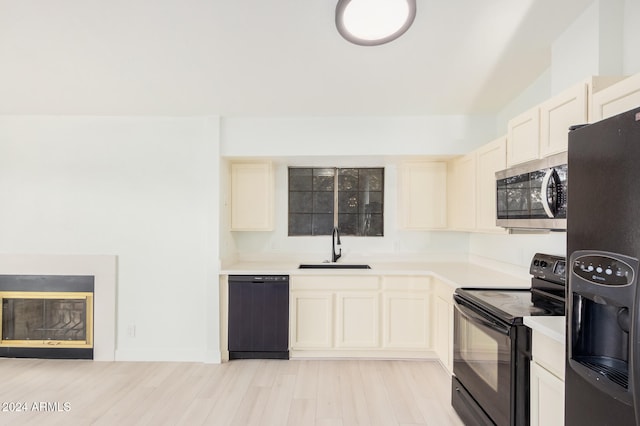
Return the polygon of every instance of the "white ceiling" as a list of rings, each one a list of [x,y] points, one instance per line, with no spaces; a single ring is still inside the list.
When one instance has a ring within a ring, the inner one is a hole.
[[[417,17],[412,27],[400,40],[378,47],[358,47],[343,40],[334,28],[334,0],[0,0],[0,114],[200,115],[205,114],[274,116],[379,115],[410,115],[495,113],[550,66],[551,44],[594,0],[417,0]]]

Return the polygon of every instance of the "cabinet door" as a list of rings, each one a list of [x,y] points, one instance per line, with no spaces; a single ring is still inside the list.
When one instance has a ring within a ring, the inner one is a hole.
[[[539,125],[539,108],[536,107],[512,119],[508,123],[507,160],[508,166],[518,164],[532,160],[537,159],[539,155],[539,136],[540,132]]]
[[[476,160],[475,155],[471,154],[454,160],[450,164],[449,172],[448,176],[451,183],[448,193],[449,197],[448,201],[449,225],[450,229],[467,230],[474,230],[476,226]]]
[[[448,302],[440,296],[435,298],[435,350],[439,358],[449,373],[453,373],[453,321],[454,309],[452,303]]]
[[[545,102],[540,107],[540,156],[542,157],[566,151],[568,146],[568,137],[569,127],[572,125],[587,123],[588,117],[587,95],[588,87],[586,83],[580,83]]]
[[[292,349],[330,349],[333,345],[333,294],[329,292],[292,292],[291,297],[291,305],[290,309],[291,315],[290,323],[291,331],[291,336],[290,340]]]
[[[593,96],[592,115],[592,121],[598,121],[627,111],[640,106],[640,72],[594,94]]]
[[[530,405],[531,403],[531,426],[560,426],[564,425],[564,382],[539,365],[535,362],[531,362]]]
[[[442,162],[416,162],[403,164],[400,169],[400,194],[398,215],[401,227],[407,229],[436,229],[446,227],[446,191],[447,185],[446,164]]]
[[[375,348],[379,347],[379,297],[377,292],[366,292],[339,292],[336,294],[337,312],[337,325],[336,346],[342,348]]]
[[[232,163],[231,168],[231,230],[261,231],[273,229],[274,185],[272,166],[270,162],[261,162],[257,163]]]
[[[430,294],[426,292],[395,292],[385,291],[383,298],[383,347],[388,348],[426,349],[430,347],[429,321],[430,305]]]
[[[495,140],[481,147],[477,152],[477,171],[476,180],[477,184],[476,203],[477,229],[481,231],[501,232],[502,233],[506,232],[504,228],[496,226],[496,184],[495,173],[506,168],[506,136]]]

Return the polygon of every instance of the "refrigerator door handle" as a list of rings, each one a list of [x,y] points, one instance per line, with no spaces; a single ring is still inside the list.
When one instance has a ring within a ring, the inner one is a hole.
[[[555,170],[551,167],[545,174],[542,182],[541,189],[541,202],[545,212],[549,219],[555,217],[557,194],[553,195],[554,204],[553,208],[549,203],[548,195],[549,183],[553,178],[554,185],[554,191],[557,191],[557,183],[554,174],[556,174]]]

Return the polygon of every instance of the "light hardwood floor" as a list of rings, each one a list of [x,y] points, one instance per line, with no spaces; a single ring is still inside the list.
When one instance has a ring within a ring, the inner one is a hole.
[[[450,405],[450,377],[439,363],[431,361],[311,360],[274,361],[260,360],[243,360],[220,364],[136,362],[117,362],[111,363],[87,361],[0,359],[0,425],[267,425],[324,426],[343,425],[420,425],[441,426],[462,424]]]

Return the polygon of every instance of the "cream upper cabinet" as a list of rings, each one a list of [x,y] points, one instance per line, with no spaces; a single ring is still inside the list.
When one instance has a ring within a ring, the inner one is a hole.
[[[533,160],[539,158],[540,112],[540,107],[535,107],[508,121],[507,156],[507,165],[510,166]]]
[[[271,162],[249,162],[245,163],[231,163],[231,231],[267,231],[273,229],[274,203],[274,176]]]
[[[634,95],[636,106],[640,104],[640,80],[635,82],[636,88],[632,89],[633,83],[617,91],[609,89],[618,86],[621,77],[617,76],[611,77],[593,76],[587,78],[537,106],[514,118],[508,122],[508,130],[507,163],[508,167],[562,152],[567,151],[569,126],[583,124],[594,121],[593,114],[589,113],[592,105],[596,109],[613,109],[633,103]],[[597,104],[605,102],[611,105],[598,107]],[[609,93],[611,97],[607,98],[603,93]],[[596,111],[595,120],[600,119]],[[631,106],[620,111],[628,110]]]
[[[540,105],[540,157],[543,157],[566,151],[568,144],[568,137],[569,127],[572,125],[588,123],[588,108],[587,101],[588,85],[584,82],[574,86]]]
[[[478,231],[497,232],[506,233],[504,228],[496,226],[496,187],[495,172],[506,169],[506,161],[507,137],[503,136],[483,146],[476,151],[477,162],[476,169],[476,182],[477,186],[476,197],[476,227]]]
[[[447,213],[446,214],[447,178],[446,163],[442,162],[409,162],[401,165],[399,171],[399,203],[398,215],[400,227],[406,229],[441,229],[446,227]]]
[[[596,93],[594,92],[591,113],[591,121],[593,122],[619,114],[640,106],[640,72],[604,89]]]
[[[448,178],[450,185],[448,192],[448,214],[449,228],[457,230],[474,230],[476,226],[476,157],[474,153],[470,154],[453,160],[449,163],[448,172]]]
[[[448,165],[448,218],[449,228],[454,230],[492,232],[505,232],[504,228],[496,227],[496,200],[495,173],[506,168],[507,137],[503,136],[479,148],[467,155],[450,161]]]

